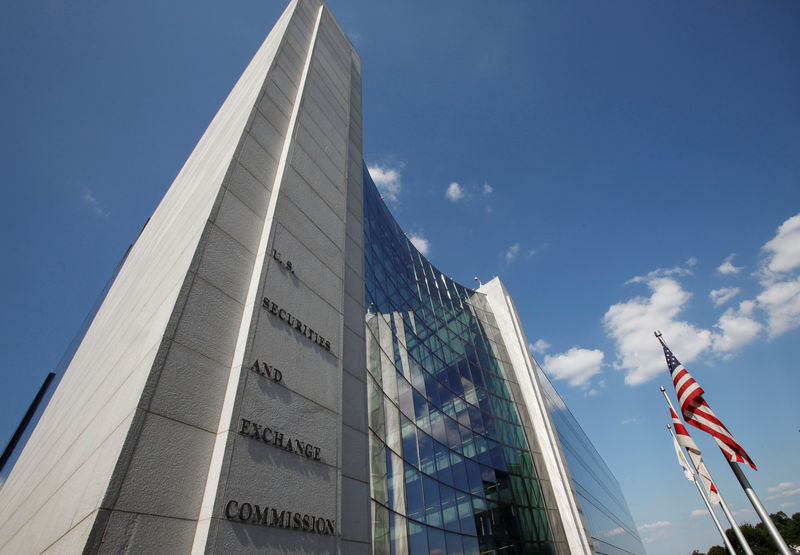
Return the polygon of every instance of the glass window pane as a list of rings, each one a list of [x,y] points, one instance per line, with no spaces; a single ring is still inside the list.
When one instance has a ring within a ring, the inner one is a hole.
[[[448,555],[463,555],[463,547],[460,534],[448,533],[446,535],[446,542]]]
[[[430,553],[430,555],[447,555],[447,548],[444,531],[433,528],[427,528]]]
[[[413,521],[409,521],[409,546],[411,555],[429,555],[426,527]],[[379,551],[375,551],[376,553],[380,553]]]
[[[419,466],[419,460],[417,450],[416,426],[404,416],[401,415],[402,431],[403,456],[406,461],[417,467]]]
[[[432,476],[436,476],[436,471],[434,445],[433,439],[429,436],[423,433],[419,433],[418,435],[420,463],[420,469],[424,472]]]
[[[450,466],[449,450],[438,442],[434,442],[436,457],[437,476],[439,480],[447,484],[453,484],[453,478]]]
[[[423,475],[422,480],[423,484],[425,508],[425,515],[426,521],[429,525],[434,526],[442,527],[441,502],[439,491],[439,485],[437,481],[427,476]]]
[[[422,480],[418,471],[410,465],[406,464],[405,469],[406,494],[407,506],[407,516],[419,520],[424,520],[425,510],[423,496]]]
[[[456,531],[460,530],[460,526],[458,516],[455,490],[445,485],[441,484],[440,489],[442,512],[444,528],[450,530]]]

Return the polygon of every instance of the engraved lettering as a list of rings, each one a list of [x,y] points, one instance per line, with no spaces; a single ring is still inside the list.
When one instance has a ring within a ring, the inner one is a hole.
[[[231,519],[235,518],[235,517],[238,512],[238,503],[234,500],[230,500],[225,507],[225,514],[226,518]],[[231,508],[233,508],[233,513],[231,513]]]
[[[285,321],[288,325],[307,338],[311,341],[325,349],[326,351],[331,352],[331,345],[329,340],[327,340],[321,335],[285,309],[280,307],[274,302],[270,301],[267,297],[263,297],[262,302],[262,306],[274,315]]]
[[[319,461],[321,460],[321,448],[301,439],[297,437],[292,437],[265,424],[254,422],[240,417],[240,426],[238,433],[253,440],[262,441],[266,444],[309,459]]]
[[[266,525],[269,510],[266,506],[262,514],[261,508],[257,504],[253,504],[255,516],[254,522],[264,525]]]
[[[230,520],[238,520],[246,524],[266,526],[301,531],[307,533],[317,533],[323,535],[336,535],[335,520],[285,509],[280,510],[276,508],[249,502],[240,503],[236,500],[229,500],[225,505],[224,513],[226,518]]]
[[[283,527],[283,522],[286,511],[284,510],[280,512],[280,516],[275,508],[271,509],[272,518],[272,522],[270,525],[274,527]]]

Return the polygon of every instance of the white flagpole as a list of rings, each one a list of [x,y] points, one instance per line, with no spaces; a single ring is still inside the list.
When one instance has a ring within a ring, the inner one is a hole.
[[[733,471],[760,518],[764,524],[778,549],[782,555],[793,555],[763,506],[752,487],[740,468],[737,463],[728,460]]]
[[[754,555],[750,547],[723,498],[720,490],[716,482],[715,485],[722,509],[734,532],[740,545],[743,549],[746,555]],[[666,392],[665,388],[661,385],[660,389],[672,411],[678,414],[671,402]],[[699,471],[694,464],[694,459],[690,456],[689,458],[696,473],[699,475]],[[710,471],[706,466],[709,476],[713,481],[713,477],[711,477]]]
[[[711,505],[702,486],[693,472],[692,474],[692,479],[696,486],[722,538],[726,547],[731,555],[736,555],[735,549],[733,547],[716,515],[713,510]],[[676,445],[678,445],[676,437],[670,425],[666,425]]]

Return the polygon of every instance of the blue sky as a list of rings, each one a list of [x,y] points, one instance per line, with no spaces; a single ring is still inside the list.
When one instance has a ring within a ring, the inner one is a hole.
[[[794,2],[402,2],[331,1],[329,5],[363,57],[364,156],[400,224],[439,268],[467,286],[499,274],[514,297],[534,353],[619,480],[650,554],[688,553],[720,542],[714,529],[692,485],[683,479],[666,432],[667,411],[658,387],[670,383],[653,329],[661,329],[670,346],[707,392],[706,398],[760,468],[745,471],[770,510],[800,511],[800,376],[800,73],[800,5]],[[7,5],[0,26],[0,163],[3,167],[0,293],[4,310],[0,342],[0,436],[8,439],[47,372],[55,367],[128,245],[134,240],[232,86],[284,7],[282,2],[61,3],[46,2]],[[693,433],[720,488],[742,522],[756,519],[712,440]]]

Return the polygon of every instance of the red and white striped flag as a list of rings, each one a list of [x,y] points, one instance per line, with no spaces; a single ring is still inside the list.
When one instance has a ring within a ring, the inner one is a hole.
[[[688,423],[712,435],[725,456],[731,461],[740,463],[746,462],[756,471],[756,466],[744,450],[736,441],[728,430],[717,417],[703,398],[704,391],[691,376],[669,349],[658,334],[657,336],[661,342],[679,401],[684,420]]]
[[[690,456],[700,478],[705,490],[709,497],[710,502],[720,504],[720,497],[717,489],[712,480],[709,472],[702,458],[701,452],[692,439],[679,417],[671,407],[670,409],[673,426],[679,444],[686,449]]]

